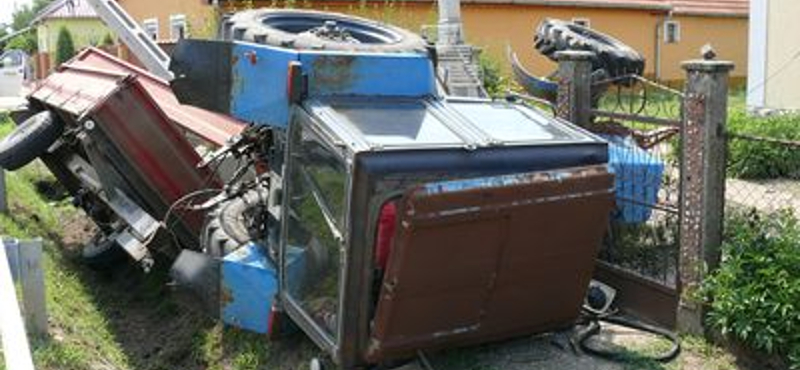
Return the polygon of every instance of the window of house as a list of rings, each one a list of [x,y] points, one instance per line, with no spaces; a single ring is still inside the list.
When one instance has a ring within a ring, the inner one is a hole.
[[[591,27],[591,23],[590,19],[586,18],[573,18],[571,22],[574,24],[584,27],[589,28]]]
[[[159,36],[159,23],[157,18],[149,18],[142,21],[142,26],[146,34],[152,38],[153,40],[157,40]]]
[[[665,43],[679,43],[681,36],[681,32],[680,23],[677,21],[667,21],[664,25],[664,39]]]
[[[179,40],[185,38],[187,35],[187,24],[185,15],[181,14],[176,15],[170,15],[170,38],[173,40]]]

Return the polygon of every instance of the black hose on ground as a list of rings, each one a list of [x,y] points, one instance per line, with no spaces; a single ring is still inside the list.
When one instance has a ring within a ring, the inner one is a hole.
[[[584,330],[576,335],[574,342],[586,353],[609,360],[619,362],[625,362],[630,361],[630,356],[624,352],[610,351],[603,350],[589,346],[585,343],[591,337],[600,333],[601,329],[600,323],[604,322],[638,330],[659,336],[669,340],[672,344],[671,348],[663,353],[651,357],[652,360],[665,363],[674,360],[679,354],[681,350],[680,340],[677,334],[668,330],[614,314],[610,315],[599,315],[591,314],[589,320],[588,327]]]

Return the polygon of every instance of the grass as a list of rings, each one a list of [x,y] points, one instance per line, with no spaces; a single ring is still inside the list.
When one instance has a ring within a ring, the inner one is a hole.
[[[37,192],[34,184],[41,181],[53,181],[52,175],[39,163],[19,171],[5,173],[10,212],[6,214],[0,214],[0,234],[18,238],[42,237],[44,241],[44,258],[46,302],[52,332],[57,333],[46,338],[35,338],[32,342],[34,358],[38,367],[42,369],[87,369],[95,359],[101,358],[114,368],[128,368],[129,361],[116,345],[100,311],[92,302],[93,298],[81,279],[65,260],[65,256],[59,249],[60,238],[59,233],[63,231],[60,221],[76,215],[76,210],[65,202],[54,202],[44,198]],[[0,135],[5,135],[12,127],[6,122],[0,126]]]

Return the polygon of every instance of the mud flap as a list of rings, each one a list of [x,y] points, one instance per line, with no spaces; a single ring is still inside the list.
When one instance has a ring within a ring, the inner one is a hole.
[[[477,343],[552,330],[570,325],[577,317],[594,270],[595,260],[613,205],[613,177],[603,165],[569,169],[427,184],[404,195],[398,212],[399,223],[379,297],[367,360],[377,362],[413,355],[418,350]]]

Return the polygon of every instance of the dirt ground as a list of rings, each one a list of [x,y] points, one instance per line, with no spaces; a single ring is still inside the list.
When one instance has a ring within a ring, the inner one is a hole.
[[[62,247],[68,257],[65,261],[74,265],[70,267],[80,275],[93,297],[95,306],[100,309],[117,343],[131,363],[131,368],[144,370],[169,369],[193,370],[210,369],[249,369],[249,366],[239,366],[232,361],[236,355],[254,347],[263,347],[262,351],[269,352],[271,347],[280,354],[267,361],[277,366],[263,367],[271,369],[304,369],[310,358],[317,354],[310,341],[299,335],[276,345],[268,343],[265,337],[230,329],[223,329],[222,325],[210,317],[185,296],[178,293],[171,287],[167,264],[160,260],[149,273],[145,273],[135,264],[124,264],[110,271],[92,271],[80,265],[79,254],[82,247],[94,235],[96,228],[86,217],[76,216],[65,220],[62,235]],[[50,334],[55,338],[71,334],[61,333],[56,326]],[[115,368],[104,366],[99,358],[98,369]],[[250,345],[243,346],[244,341]]]
[[[196,363],[187,351],[191,348],[191,342],[198,329],[212,326],[213,322],[194,310],[179,310],[171,298],[167,284],[166,269],[158,267],[150,274],[144,274],[136,265],[128,264],[111,271],[99,272],[82,269],[82,277],[94,296],[96,305],[102,312],[115,336],[116,340],[128,357],[135,360],[134,366],[143,369],[173,368],[188,369],[203,369],[202,364]],[[90,240],[95,231],[94,225],[84,217],[77,216],[66,220],[62,237],[63,246],[69,254],[77,256],[84,244]]]

